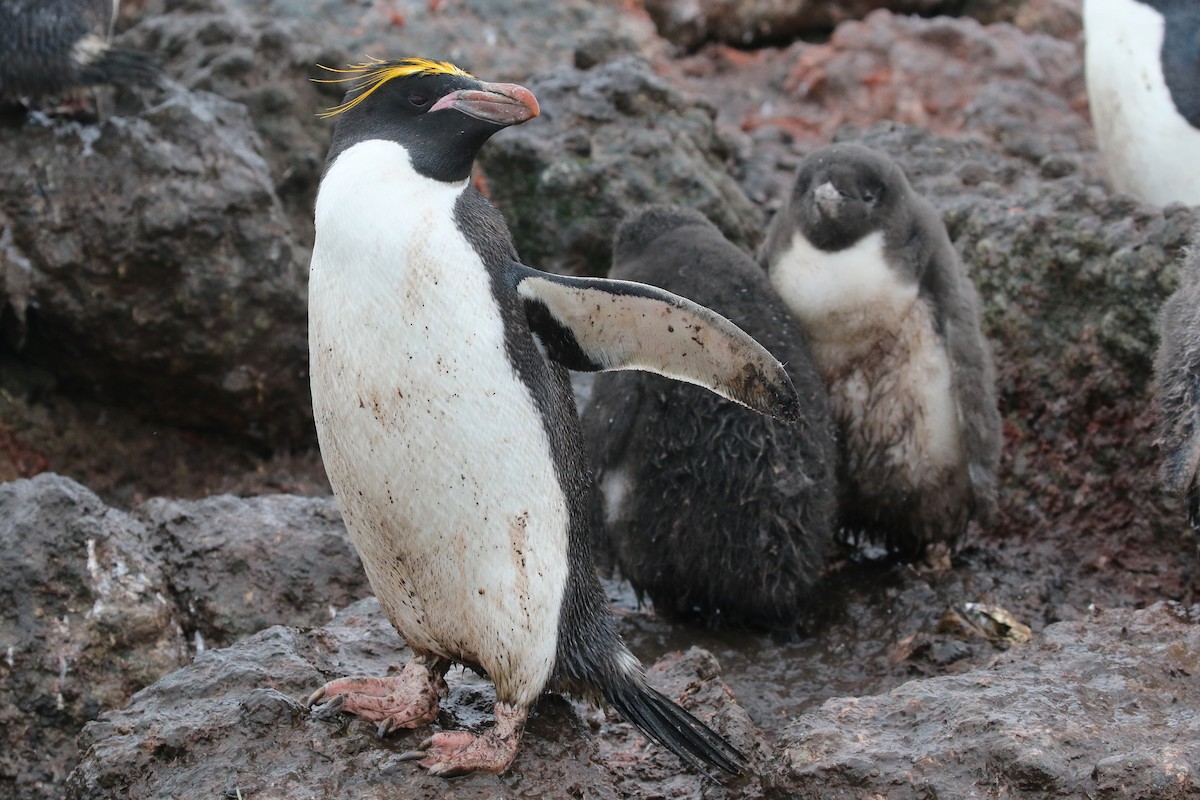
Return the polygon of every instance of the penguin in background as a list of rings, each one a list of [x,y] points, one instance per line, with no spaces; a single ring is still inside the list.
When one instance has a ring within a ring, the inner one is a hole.
[[[640,596],[649,595],[658,613],[669,618],[699,617],[710,623],[794,631],[834,543],[836,503],[835,452],[827,393],[809,355],[805,334],[776,295],[761,268],[699,212],[677,206],[649,206],[627,216],[616,231],[611,278],[648,283],[689,298],[731,319],[783,363],[800,396],[801,422],[791,427],[726,402],[703,390],[646,373],[604,373],[595,378],[592,399],[582,415],[597,488],[592,529],[597,552],[611,559]]]
[[[62,94],[74,89],[105,84],[151,84],[159,74],[156,58],[145,52],[111,47],[110,43],[120,0],[0,0],[0,101],[12,105],[23,99]]]
[[[520,264],[504,218],[470,183],[473,160],[490,135],[538,116],[536,98],[521,85],[485,83],[449,63],[411,58],[351,66],[333,81],[353,81],[344,103],[327,112],[338,120],[318,193],[309,289],[310,367],[314,414],[323,460],[347,527],[380,605],[415,654],[398,676],[335,679],[313,692],[308,704],[326,701],[379,723],[379,731],[419,727],[436,720],[449,665],[458,662],[486,675],[496,684],[495,725],[484,732],[440,731],[403,756],[442,776],[507,770],[516,754],[529,707],[550,688],[608,702],[620,715],[696,769],[739,773],[745,758],[719,735],[646,683],[640,664],[622,642],[590,555],[590,479],[584,442],[566,370],[645,369],[695,383],[760,411],[794,422],[800,404],[785,370],[769,353],[726,319],[680,297],[637,283],[554,276]]]
[[[1157,205],[1179,202],[1200,205],[1200,4],[1192,0],[1085,0],[1083,17],[1086,43],[1085,69],[1089,104],[1098,146],[1114,189]]]
[[[1189,504],[1189,520],[1194,530],[1200,533],[1200,224],[1193,229],[1191,243],[1180,269],[1180,282],[1177,289],[1163,306],[1159,320],[1160,341],[1155,360],[1154,394],[1158,410],[1157,443],[1162,453],[1162,483],[1169,491],[1186,496]]]
[[[981,331],[979,299],[935,209],[912,189],[900,168],[885,155],[856,144],[835,144],[816,149],[802,161],[790,196],[770,224],[760,257],[776,290],[808,335],[813,359],[828,388],[839,444],[840,525],[847,538],[882,543],[891,554],[919,558],[931,543],[955,547],[973,517],[985,523],[994,510],[1002,435],[990,349]]]

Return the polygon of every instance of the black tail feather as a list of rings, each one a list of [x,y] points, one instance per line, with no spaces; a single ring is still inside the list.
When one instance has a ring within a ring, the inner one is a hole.
[[[623,685],[604,687],[605,699],[624,719],[639,728],[644,734],[665,747],[711,780],[716,780],[705,766],[714,767],[731,775],[739,775],[746,764],[746,757],[710,728],[677,704],[650,686],[639,675],[630,677]]]
[[[140,84],[153,84],[160,75],[160,65],[158,59],[152,54],[134,50],[109,48],[101,58],[85,67],[82,73],[82,84],[87,85],[106,84],[117,85]]]

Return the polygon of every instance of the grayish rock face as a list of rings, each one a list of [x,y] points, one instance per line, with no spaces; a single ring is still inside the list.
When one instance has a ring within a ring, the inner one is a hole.
[[[144,526],[127,514],[107,508],[93,493],[66,478],[45,474],[34,479],[0,485],[0,553],[4,553],[0,586],[0,796],[31,798],[60,797],[61,783],[74,762],[74,738],[82,724],[104,709],[123,706],[133,693],[161,675],[184,665],[189,657],[177,607],[173,606],[168,580],[159,563],[149,555]]]
[[[1200,605],[1188,610],[1176,604],[1159,603],[1145,610],[1097,611],[1086,619],[1049,626],[1039,639],[1001,655],[989,667],[964,674],[910,682],[882,696],[828,700],[820,709],[801,716],[783,735],[768,773],[769,797],[855,798],[875,796],[898,797],[1115,797],[1194,798],[1200,791],[1200,731],[1194,710],[1200,706]]]
[[[373,725],[337,714],[314,715],[304,707],[302,698],[331,675],[382,674],[404,662],[409,653],[373,598],[349,607],[324,629],[306,630],[273,627],[228,649],[205,652],[195,663],[143,691],[127,710],[107,714],[87,727],[79,742],[85,756],[67,784],[68,799],[126,797],[218,797],[234,795],[294,800],[330,797],[406,798],[427,797],[487,798],[513,796],[616,798],[630,795],[620,789],[628,778],[656,780],[685,796],[698,796],[701,779],[694,775],[679,776],[678,764],[659,765],[644,743],[621,732],[625,723],[610,723],[555,696],[545,697],[528,723],[523,746],[512,768],[503,776],[476,774],[449,783],[397,758],[430,734],[427,728],[378,739]],[[666,672],[652,673],[652,681],[675,694],[684,694],[691,709],[714,724],[742,748],[754,749],[756,736],[721,684],[715,663],[698,652],[675,662]],[[486,722],[493,698],[491,685],[471,674],[455,671],[448,676],[452,688],[438,724],[475,729]],[[617,729],[623,747],[600,754],[593,725]]]
[[[554,3],[475,0],[438,11],[438,3],[402,10],[337,2],[313,3],[151,0],[120,41],[160,56],[173,83],[167,91],[124,96],[98,126],[40,118],[0,129],[0,348],[32,364],[52,366],[62,390],[125,406],[146,418],[273,445],[311,443],[304,299],[314,197],[332,126],[315,118],[316,111],[336,103],[343,89],[322,95],[310,77],[320,77],[316,62],[338,67],[367,53],[381,57],[435,55],[504,81],[569,64],[580,30],[608,30],[623,41],[648,42],[652,23],[611,6],[576,0]]]
[[[46,126],[33,119],[18,127],[0,127],[0,150],[6,154],[0,172],[0,302],[7,335],[1,345],[31,362],[51,364],[64,386],[126,405],[151,418],[225,430],[235,436],[294,437],[309,425],[305,360],[305,279],[257,137],[252,131],[245,108],[210,94],[173,91],[133,116],[112,116],[95,127],[61,121]]]
[[[761,217],[729,173],[740,141],[716,126],[714,108],[695,97],[684,95],[654,75],[646,63],[635,57],[621,57],[586,70],[560,68],[527,84],[542,104],[540,118],[508,132],[483,151],[478,162],[488,178],[491,196],[504,213],[524,261],[545,270],[599,275],[608,271],[613,232],[628,210],[653,202],[684,204],[703,212],[733,243],[751,247],[760,235]]]
[[[103,711],[123,707],[134,692],[189,662],[197,650],[228,643],[272,624],[317,624],[329,620],[332,610],[367,595],[366,581],[332,499],[271,496],[246,500],[224,495],[197,502],[153,500],[133,514],[112,509],[71,479],[47,473],[33,479],[0,484],[0,690],[0,796],[56,799],[75,760],[74,738],[83,724]]]
[[[333,499],[271,495],[245,499],[224,495],[193,502],[164,499],[152,499],[136,511],[148,526],[155,553],[169,576],[174,599],[182,611],[185,629],[195,642],[218,648],[275,624],[318,625],[330,619],[335,611],[371,594],[365,576]]]

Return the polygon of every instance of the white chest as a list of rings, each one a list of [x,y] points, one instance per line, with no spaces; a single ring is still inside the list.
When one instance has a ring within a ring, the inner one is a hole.
[[[917,298],[918,288],[915,282],[901,278],[885,261],[883,235],[880,231],[869,235],[850,247],[832,254],[815,247],[798,231],[788,248],[771,268],[770,275],[773,285],[815,342],[834,341],[849,345],[853,339],[870,335],[871,329],[907,315]]]
[[[1158,12],[1135,0],[1085,0],[1084,11],[1086,38],[1086,75],[1090,109],[1098,143],[1115,189],[1161,205],[1173,201],[1200,204],[1200,133],[1178,113],[1161,72],[1160,54],[1164,36],[1164,20]]]
[[[316,208],[317,233],[310,279],[310,350],[314,412],[326,470],[373,588],[390,617],[413,648],[484,666],[506,696],[532,700],[545,684],[554,661],[559,607],[566,574],[566,506],[539,411],[505,355],[503,326],[486,269],[454,223],[453,208],[465,185],[447,186],[414,174],[404,149],[391,142],[365,142],[343,152],[323,181]]]
[[[798,232],[789,248],[771,268],[771,280],[778,293],[809,334],[814,361],[825,380],[853,472],[859,461],[891,473],[902,472],[902,479],[916,486],[925,472],[957,464],[961,458],[960,421],[948,354],[935,330],[930,307],[920,298],[917,284],[888,267],[884,258],[882,233],[872,234],[846,250],[829,254],[814,247]]]

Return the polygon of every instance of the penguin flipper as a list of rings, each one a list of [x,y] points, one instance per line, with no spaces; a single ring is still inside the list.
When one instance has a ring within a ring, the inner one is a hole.
[[[782,365],[761,345],[726,318],[687,299],[645,284],[619,280],[552,275],[513,262],[514,287],[523,301],[529,324],[553,359],[576,371],[644,370],[709,389],[720,396],[787,423],[800,419],[800,402],[794,387]]]

